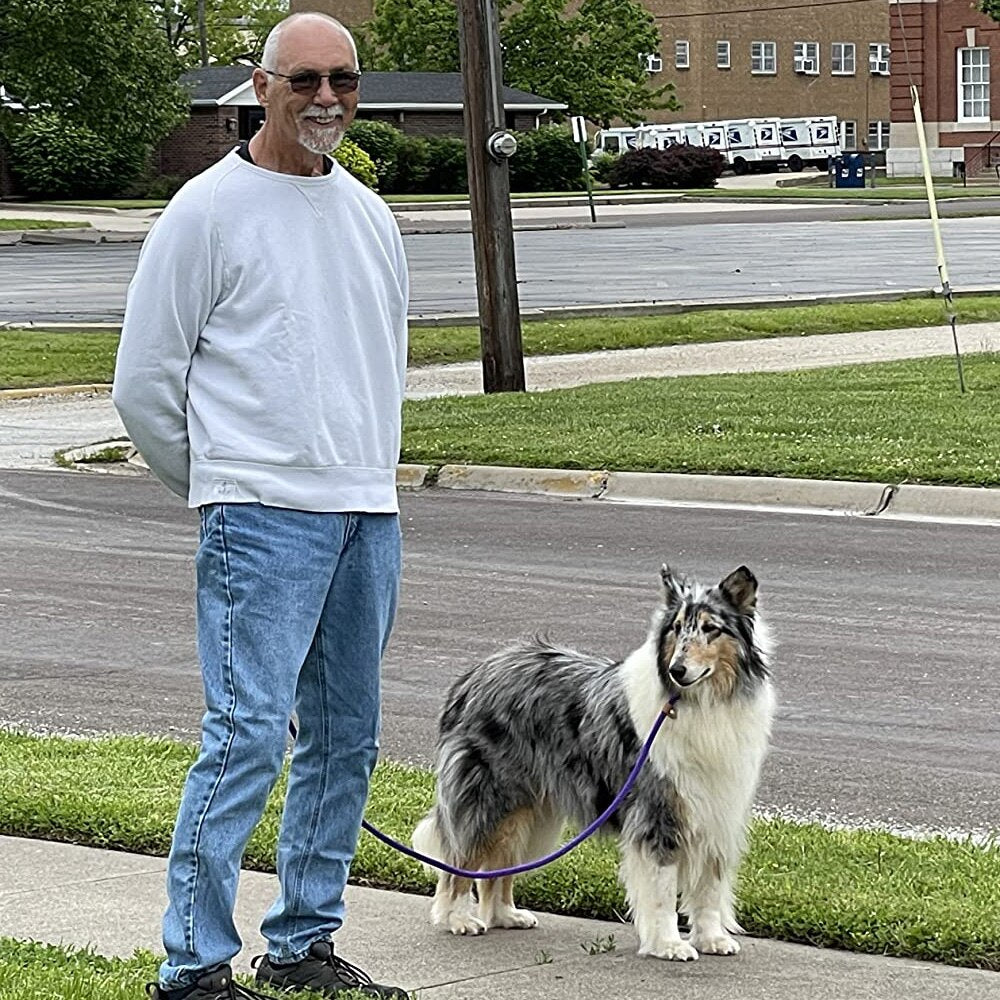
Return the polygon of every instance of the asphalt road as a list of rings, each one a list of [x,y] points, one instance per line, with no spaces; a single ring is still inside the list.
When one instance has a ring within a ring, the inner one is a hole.
[[[400,615],[385,666],[385,754],[426,765],[432,758],[435,720],[447,684],[467,663],[509,640],[536,631],[578,647],[621,656],[642,641],[656,593],[660,562],[712,581],[745,561],[761,579],[761,601],[780,642],[775,672],[781,706],[759,803],[766,808],[841,820],[875,820],[904,829],[1000,830],[1000,740],[996,531],[988,527],[711,509],[630,506],[515,496],[428,492],[402,495],[406,566]],[[0,471],[0,722],[43,732],[143,732],[193,738],[200,714],[200,690],[193,643],[191,558],[196,539],[196,518],[147,477]]]
[[[774,214],[771,224],[696,224],[670,229],[655,227],[526,231],[515,234],[520,304],[525,308],[645,301],[707,300],[722,303],[736,299],[936,287],[938,279],[929,223],[919,220],[856,222],[790,222],[786,215]],[[103,244],[79,247],[0,246],[0,323],[69,321],[112,322],[121,320],[125,292],[138,252],[137,244]],[[470,235],[461,232],[404,236],[412,277],[411,312],[418,315],[476,312],[476,287]],[[952,286],[957,289],[997,284],[1000,255],[1000,220],[992,218],[947,219],[943,226]]]

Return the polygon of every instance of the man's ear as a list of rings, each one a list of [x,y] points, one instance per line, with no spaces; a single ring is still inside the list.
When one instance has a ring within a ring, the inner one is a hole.
[[[258,103],[262,107],[267,108],[267,91],[269,80],[268,76],[261,68],[255,68],[253,72],[252,79],[254,90]]]

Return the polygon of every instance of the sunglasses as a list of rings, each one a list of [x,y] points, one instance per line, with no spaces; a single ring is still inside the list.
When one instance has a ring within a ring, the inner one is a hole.
[[[288,75],[265,69],[265,73],[288,80],[290,88],[296,94],[314,94],[319,90],[324,79],[328,80],[332,92],[339,94],[351,93],[358,89],[361,73],[357,71],[342,70],[332,71],[327,74],[322,74],[316,71],[306,71],[292,75]]]

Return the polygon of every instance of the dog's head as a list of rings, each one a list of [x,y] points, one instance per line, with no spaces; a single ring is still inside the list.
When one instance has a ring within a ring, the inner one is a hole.
[[[683,690],[705,685],[718,697],[727,698],[767,676],[767,665],[755,637],[757,580],[747,566],[740,566],[714,587],[707,590],[677,575],[665,564],[661,570],[665,601],[664,612],[659,624],[657,669],[666,690]]]

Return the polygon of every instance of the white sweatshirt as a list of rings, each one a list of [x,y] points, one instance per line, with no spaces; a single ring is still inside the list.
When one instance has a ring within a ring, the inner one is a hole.
[[[147,236],[129,289],[112,397],[128,432],[154,473],[193,507],[215,502],[251,502],[312,511],[397,512],[395,470],[399,455],[401,411],[406,360],[408,279],[400,232],[386,204],[337,164],[326,176],[302,177],[265,170],[243,159],[234,151],[182,187]]]

